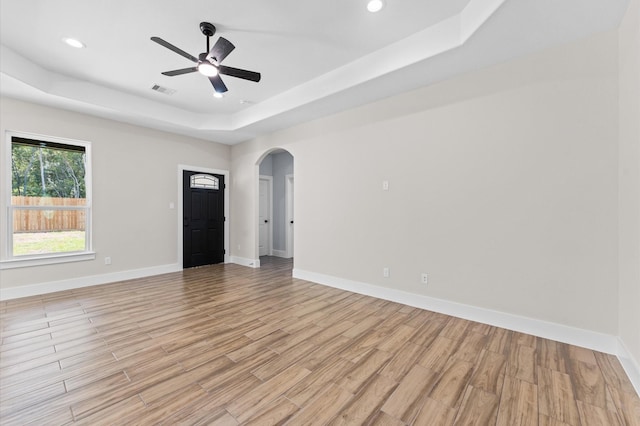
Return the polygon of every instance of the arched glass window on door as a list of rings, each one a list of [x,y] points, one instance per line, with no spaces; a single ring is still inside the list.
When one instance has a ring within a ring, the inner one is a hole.
[[[219,179],[214,176],[206,174],[195,174],[190,177],[190,188],[210,189],[215,190],[219,189]]]

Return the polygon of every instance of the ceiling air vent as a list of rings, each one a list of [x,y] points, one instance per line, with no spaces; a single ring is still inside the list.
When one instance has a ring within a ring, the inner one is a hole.
[[[172,95],[177,91],[174,89],[168,88],[161,86],[157,84],[154,84],[151,89],[160,93],[162,93],[168,95]]]

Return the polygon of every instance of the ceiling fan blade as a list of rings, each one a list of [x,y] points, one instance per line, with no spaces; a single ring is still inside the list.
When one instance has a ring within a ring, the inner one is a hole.
[[[196,64],[199,60],[195,57],[175,46],[158,37],[151,37],[151,40],[169,49],[190,60]]]
[[[239,78],[256,82],[259,82],[261,78],[261,74],[257,72],[241,69],[221,65],[218,67],[218,71],[220,74],[227,75]]]
[[[216,42],[207,55],[207,59],[214,58],[217,63],[220,64],[228,54],[236,48],[231,42],[221,36]]]
[[[190,67],[192,68],[188,68],[175,70],[170,71],[162,72],[163,75],[170,76],[174,76],[195,72],[198,70],[197,67]]]
[[[208,77],[211,82],[213,86],[215,91],[219,93],[223,93],[227,91],[228,90],[226,86],[222,80],[219,74],[211,77]]]

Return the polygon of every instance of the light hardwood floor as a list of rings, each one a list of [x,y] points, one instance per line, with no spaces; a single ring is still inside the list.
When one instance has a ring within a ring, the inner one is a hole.
[[[481,425],[640,425],[640,400],[615,357],[573,346],[339,290],[291,278],[291,261],[266,257],[260,270],[233,265],[215,265],[161,276],[1,302],[0,417],[1,424],[212,424],[217,425],[272,424]]]

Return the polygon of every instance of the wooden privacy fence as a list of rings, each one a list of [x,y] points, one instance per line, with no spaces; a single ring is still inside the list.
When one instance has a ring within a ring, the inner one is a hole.
[[[86,222],[86,209],[69,209],[69,210],[53,208],[49,210],[39,209],[43,206],[59,206],[69,207],[86,205],[86,200],[82,198],[26,197],[21,196],[12,196],[12,206],[29,206],[40,207],[37,209],[13,209],[13,228],[14,232],[47,232],[58,231],[85,230]]]

